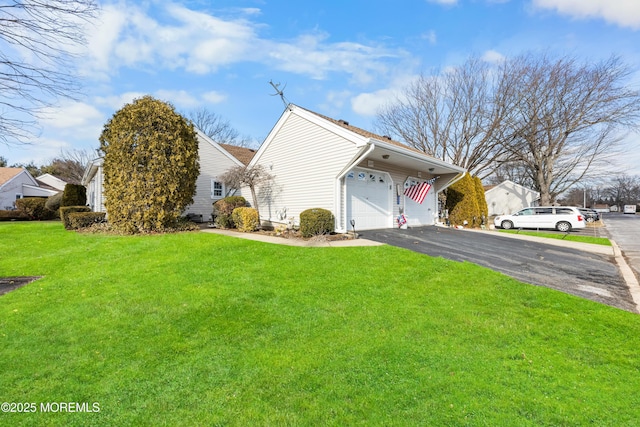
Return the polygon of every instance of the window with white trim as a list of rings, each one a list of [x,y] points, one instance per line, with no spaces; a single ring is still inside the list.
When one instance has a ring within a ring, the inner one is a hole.
[[[222,182],[215,180],[217,179],[212,179],[211,182],[211,198],[214,199],[219,199],[224,197],[225,191],[224,185]]]

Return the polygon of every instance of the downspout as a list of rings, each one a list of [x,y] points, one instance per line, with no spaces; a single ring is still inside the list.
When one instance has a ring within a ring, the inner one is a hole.
[[[340,183],[342,179],[354,166],[358,164],[362,161],[375,149],[375,145],[370,142],[367,143],[368,147],[360,155],[356,155],[352,161],[348,163],[346,167],[337,175],[335,182],[335,196],[334,203],[337,208],[341,208],[341,192]],[[344,230],[339,229],[336,231],[348,232],[348,224],[346,216],[346,205],[345,203],[344,210],[340,209],[340,218],[344,218],[344,223],[345,225]],[[337,222],[341,222],[337,217],[336,219]]]

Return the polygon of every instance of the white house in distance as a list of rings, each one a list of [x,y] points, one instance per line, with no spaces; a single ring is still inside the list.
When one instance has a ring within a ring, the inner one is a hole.
[[[0,167],[0,210],[10,210],[15,208],[15,200],[27,197],[48,197],[56,194],[60,190],[47,186],[41,186],[36,179],[32,177],[30,173],[24,168]]]
[[[407,215],[409,226],[432,225],[438,218],[437,194],[463,176],[465,169],[434,158],[384,136],[377,135],[351,125],[344,121],[331,119],[290,103],[252,160],[250,165],[263,165],[274,177],[274,183],[259,188],[258,195],[262,222],[268,224],[287,223],[290,217],[298,224],[301,211],[311,208],[325,208],[335,215],[337,233],[352,230],[351,220],[357,230],[389,228],[397,226],[397,218],[401,212]],[[407,187],[438,176],[423,203],[419,204],[402,194]]]
[[[224,184],[218,180],[218,176],[234,166],[248,164],[256,150],[217,143],[200,131],[196,129],[199,146],[199,153],[200,173],[196,182],[196,193],[193,203],[185,209],[184,215],[191,215],[195,220],[205,221],[209,220],[213,211],[212,204],[216,201],[229,195],[237,190],[225,188]],[[105,212],[103,190],[104,178],[103,159],[96,159],[89,164],[85,170],[82,183],[87,189],[87,202],[93,211]],[[243,195],[240,191],[235,195]]]
[[[499,184],[485,189],[485,197],[487,204],[489,216],[491,216],[514,213],[526,207],[532,206],[536,206],[540,197],[540,193],[508,180]]]

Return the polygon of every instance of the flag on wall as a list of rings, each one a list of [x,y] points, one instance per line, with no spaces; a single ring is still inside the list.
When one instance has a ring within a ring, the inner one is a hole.
[[[403,194],[418,203],[422,204],[428,192],[437,178],[435,177],[431,179],[421,183],[413,185],[409,187],[405,190]]]

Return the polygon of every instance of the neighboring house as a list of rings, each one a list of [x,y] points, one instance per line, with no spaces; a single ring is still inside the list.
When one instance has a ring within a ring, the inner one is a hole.
[[[357,230],[389,228],[397,226],[397,217],[404,212],[410,226],[431,225],[438,219],[437,194],[463,176],[465,169],[437,159],[390,139],[350,125],[346,121],[331,119],[290,103],[256,154],[250,165],[263,165],[274,178],[272,183],[259,188],[258,195],[262,222],[273,225],[287,223],[291,218],[298,224],[301,212],[310,208],[325,208],[335,215],[335,228],[338,233],[353,230],[352,220]],[[419,204],[403,195],[405,188],[438,176],[423,203]]]
[[[27,197],[48,197],[57,193],[58,191],[52,188],[48,188],[40,186],[27,170],[23,168],[14,168],[0,167],[0,209],[5,210],[15,209],[15,200]]]
[[[100,157],[90,162],[85,169],[81,184],[86,187],[87,203],[93,212],[107,212],[104,205],[103,186],[104,182],[103,167],[102,169],[103,161]]]
[[[243,195],[233,189],[227,189],[218,177],[231,167],[248,164],[255,153],[255,150],[223,144],[219,144],[197,129],[200,170],[196,183],[196,192],[193,203],[185,209],[184,215],[191,215],[194,219],[202,221],[210,220],[213,209],[212,203],[231,194]],[[105,199],[103,193],[104,175],[102,159],[96,159],[87,166],[82,182],[87,187],[87,201],[93,211],[106,211],[104,203]]]
[[[487,204],[489,216],[508,214],[512,214],[526,207],[532,206],[536,206],[540,197],[540,193],[508,180],[497,185],[489,187],[485,187],[485,197]]]
[[[41,187],[47,188],[55,190],[59,192],[64,190],[67,182],[53,175],[49,174],[44,174],[35,178],[38,183]]]

